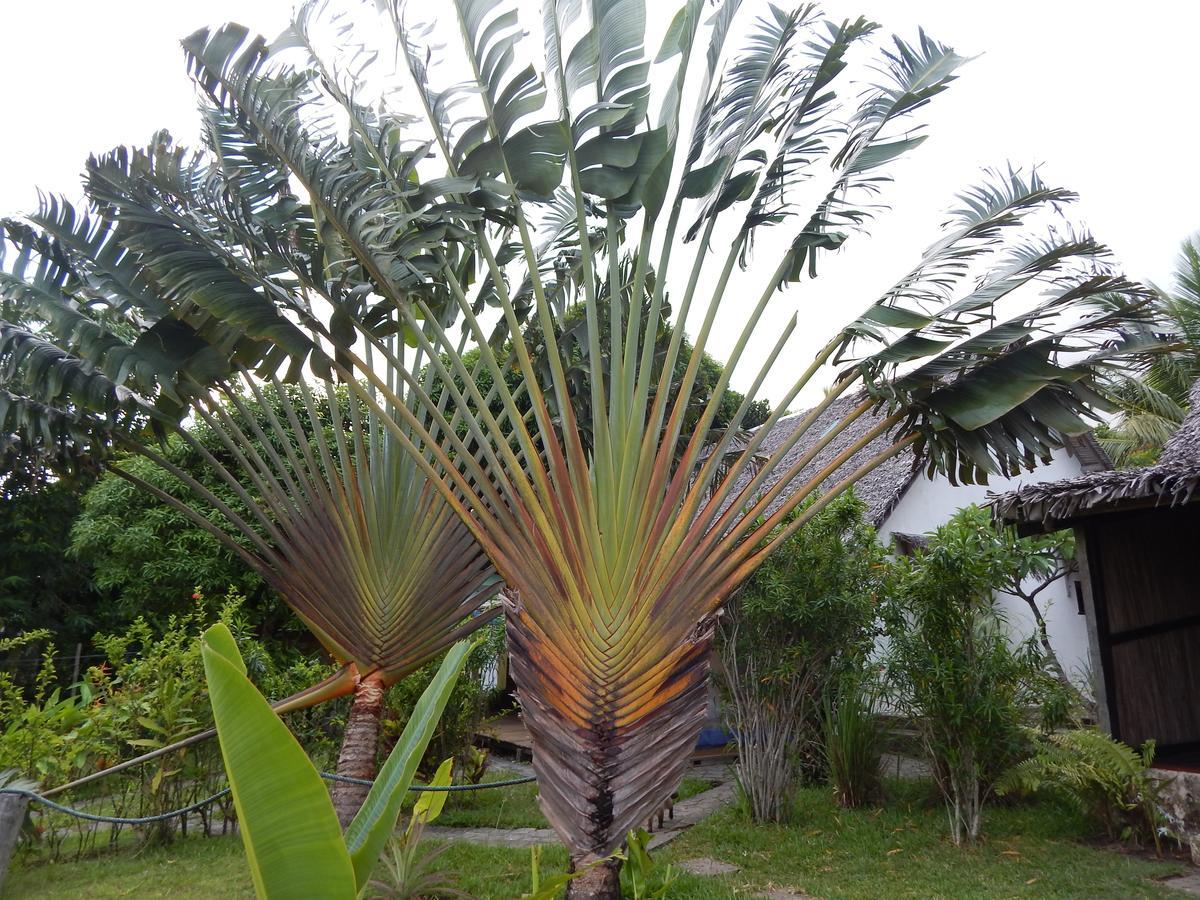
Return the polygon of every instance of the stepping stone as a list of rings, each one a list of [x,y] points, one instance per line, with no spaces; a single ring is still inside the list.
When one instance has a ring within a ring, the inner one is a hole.
[[[756,900],[812,900],[812,896],[805,893],[786,889],[781,889],[758,895]]]
[[[1164,879],[1161,883],[1164,885],[1184,893],[1200,896],[1200,873],[1192,873],[1187,875]]]
[[[695,875],[710,876],[729,874],[739,871],[740,867],[711,858],[703,857],[684,861],[678,864],[678,868]]]

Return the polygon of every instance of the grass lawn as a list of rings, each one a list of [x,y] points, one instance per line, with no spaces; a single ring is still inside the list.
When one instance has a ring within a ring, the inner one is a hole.
[[[1143,859],[1082,843],[1083,825],[1076,814],[1050,803],[989,810],[985,818],[986,841],[976,849],[956,849],[946,841],[944,815],[923,784],[897,783],[890,804],[882,810],[842,811],[832,806],[824,789],[804,790],[798,801],[796,824],[770,827],[748,825],[734,809],[708,819],[664,849],[657,858],[669,863],[706,855],[743,867],[738,874],[716,878],[681,876],[668,896],[677,900],[744,897],[769,888],[795,888],[823,898],[980,898],[1011,897],[1116,898],[1180,896],[1155,881],[1182,870],[1181,864]],[[183,840],[173,847],[16,871],[10,875],[5,897],[172,898],[252,897],[239,839],[233,838]],[[459,873],[460,887],[482,898],[517,898],[529,888],[530,852],[455,843],[440,858],[443,866]],[[566,857],[556,846],[542,851],[542,873],[560,872]]]
[[[519,827],[549,828],[537,804],[537,787],[533,783],[491,790],[452,793],[436,823],[438,826],[514,828]],[[690,777],[683,780],[678,793],[681,801],[708,789],[712,782]],[[487,782],[506,780],[513,777],[511,772],[497,769],[487,773],[483,780]]]

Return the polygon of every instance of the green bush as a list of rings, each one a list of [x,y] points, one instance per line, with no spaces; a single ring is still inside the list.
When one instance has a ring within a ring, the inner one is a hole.
[[[1034,716],[1062,714],[1063,684],[1047,672],[1045,659],[1035,636],[1015,644],[995,604],[995,591],[1005,583],[1013,560],[993,536],[990,523],[979,509],[966,508],[937,530],[913,558],[899,560],[895,588],[884,610],[888,643],[887,678],[895,706],[915,720],[938,787],[946,803],[954,843],[974,842],[981,833],[983,808],[992,794],[994,780],[1028,748],[1024,728]]]
[[[832,501],[763,563],[726,609],[718,629],[718,682],[739,747],[738,780],[756,821],[780,821],[792,809],[791,795],[805,777],[819,778],[823,761],[821,699],[835,690],[842,674],[859,668],[878,634],[877,616],[887,565],[873,528],[863,520],[865,505],[850,492]]]
[[[829,782],[839,805],[849,808],[861,807],[880,798],[882,789],[880,765],[884,744],[884,732],[876,711],[878,690],[870,679],[859,673],[849,673],[841,679],[836,690],[827,691],[823,701],[824,748]]]
[[[503,620],[498,620],[478,630],[478,642],[468,659],[442,714],[419,769],[422,778],[432,777],[442,759],[455,758],[455,781],[478,783],[486,769],[486,756],[481,756],[473,744],[475,735],[484,721],[498,689],[486,685],[488,673],[494,673],[504,650]],[[418,699],[436,674],[441,661],[440,657],[388,689],[385,700],[387,705],[382,727],[382,750],[386,754],[409,719]]]
[[[52,662],[57,650],[51,641],[42,646],[42,663],[32,686],[23,690],[8,673],[0,673],[0,769],[12,768],[46,788],[54,788],[209,728],[212,722],[197,638],[213,621],[224,621],[238,636],[256,683],[272,698],[288,696],[331,673],[332,665],[302,658],[279,664],[254,637],[244,622],[240,595],[230,594],[214,610],[197,591],[191,612],[168,617],[160,629],[140,618],[119,633],[95,635],[92,643],[104,653],[104,662],[89,669],[77,685],[62,683]],[[225,785],[217,744],[210,741],[187,747],[71,791],[59,799],[76,806],[122,818],[152,815],[191,804],[215,793]],[[116,846],[129,829],[117,825],[107,832],[60,813],[48,812],[35,804],[31,813],[35,824],[24,851],[53,860],[69,852],[78,857],[103,845]],[[290,714],[288,723],[304,745],[315,748],[315,758],[328,762],[335,754],[343,723],[336,706]],[[139,831],[140,839],[166,843],[189,826],[186,821],[167,821]],[[201,831],[223,830],[233,808],[229,803],[200,810]],[[44,631],[0,643],[0,651],[46,640]]]

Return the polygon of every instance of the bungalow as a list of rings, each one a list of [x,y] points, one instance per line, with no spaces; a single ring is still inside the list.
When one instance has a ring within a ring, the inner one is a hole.
[[[1194,863],[1200,864],[1200,584],[1193,555],[1200,551],[1200,379],[1191,390],[1189,414],[1154,465],[1137,469],[1096,473],[1061,481],[1025,486],[994,498],[994,514],[1029,532],[1071,528],[1075,531],[1090,650],[1097,662],[1093,670],[1100,725],[1113,736],[1136,747],[1151,739],[1155,742],[1155,764],[1170,780],[1164,805],[1177,830],[1189,843]]]
[[[959,509],[973,503],[986,504],[989,490],[1018,488],[1040,482],[1103,473],[1113,466],[1091,434],[1067,441],[1067,446],[1054,454],[1050,462],[1016,478],[993,477],[988,485],[954,485],[944,476],[926,477],[918,459],[909,451],[889,460],[856,483],[856,493],[867,505],[867,517],[886,546],[895,541],[903,548],[946,522]],[[1037,599],[1046,619],[1049,639],[1064,670],[1073,680],[1086,682],[1090,666],[1087,633],[1073,578],[1064,578],[1046,587]],[[855,421],[826,446],[793,482],[796,490],[811,476],[880,422],[882,416],[866,415]],[[828,408],[789,452],[780,472],[804,455],[862,399],[858,397],[841,398]],[[1015,632],[1023,635],[1034,634],[1035,624],[1031,611],[1021,599],[1002,593],[997,602]],[[800,413],[781,419],[764,439],[762,452],[769,452],[790,437],[808,413]],[[888,438],[883,435],[859,451],[843,471],[848,471],[888,446]]]

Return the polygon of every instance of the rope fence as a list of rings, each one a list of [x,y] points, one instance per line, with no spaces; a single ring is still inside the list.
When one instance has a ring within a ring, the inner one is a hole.
[[[149,816],[137,817],[117,817],[91,813],[58,803],[35,791],[21,788],[0,788],[0,795],[13,795],[27,797],[30,801],[39,803],[48,809],[67,814],[82,820],[108,824],[136,826],[157,823],[192,813],[222,799],[231,792],[227,787],[210,796],[180,809]],[[415,792],[461,792],[514,786],[535,782],[537,776],[526,776],[516,778],[484,783],[441,786],[411,785],[408,790]],[[321,777],[327,780],[367,786],[374,785],[372,780],[362,779],[322,772]]]

